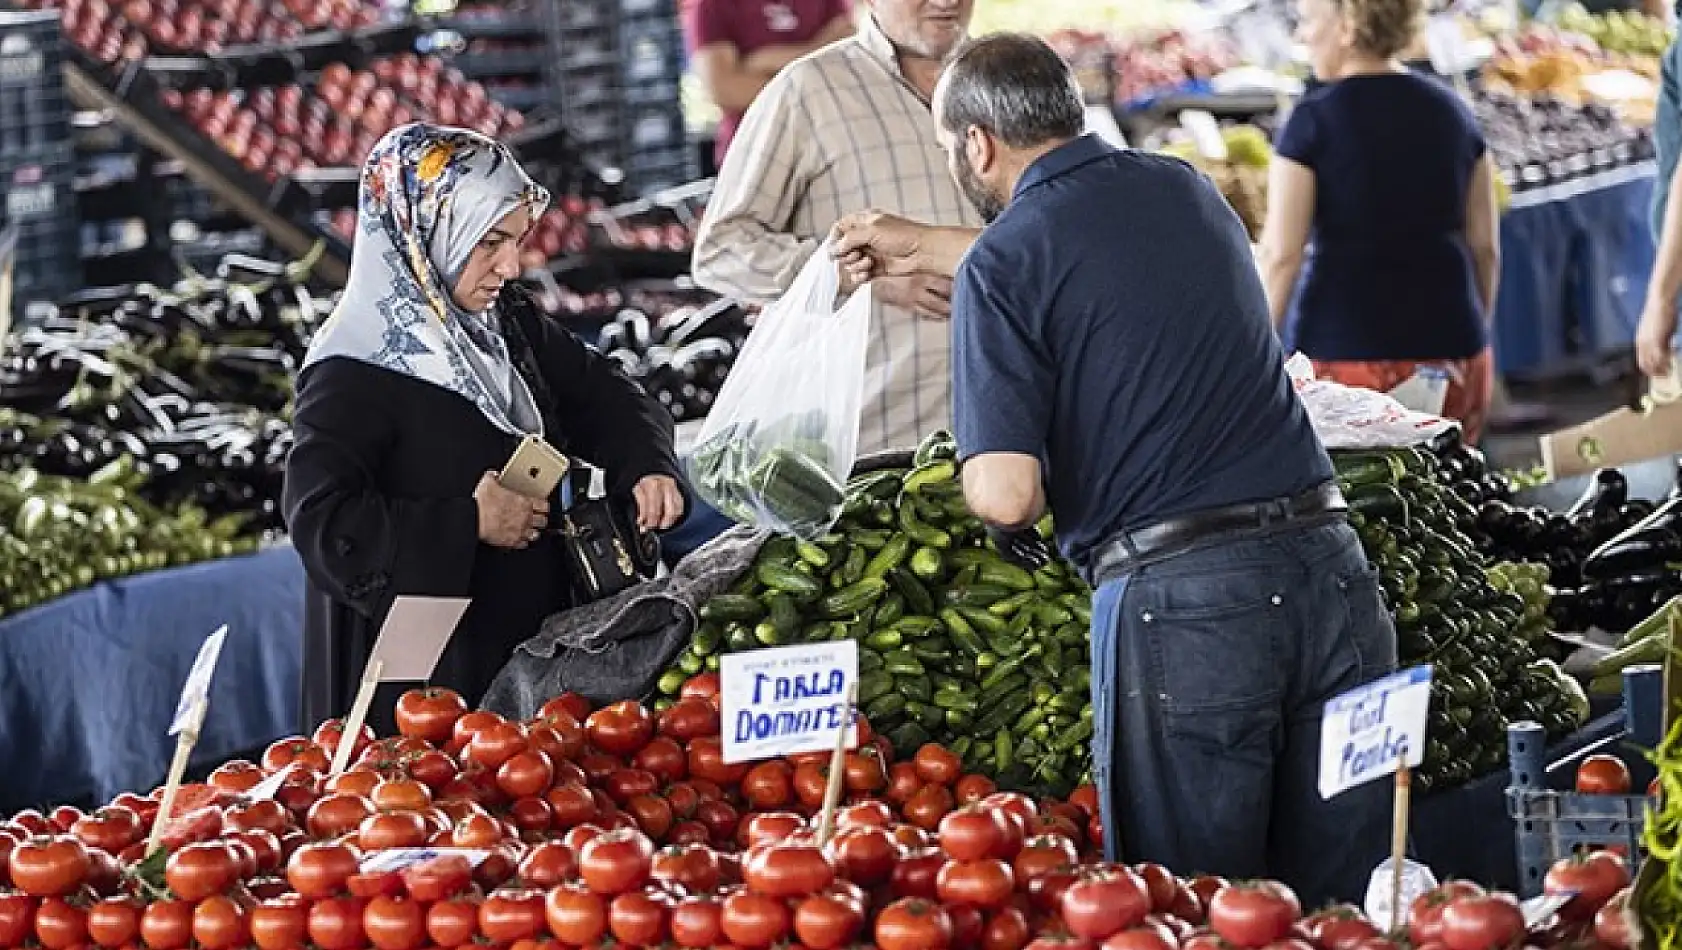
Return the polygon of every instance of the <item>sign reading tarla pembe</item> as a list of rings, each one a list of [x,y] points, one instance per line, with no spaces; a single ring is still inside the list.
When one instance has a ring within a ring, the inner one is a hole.
[[[858,675],[857,644],[850,640],[756,650],[723,656],[720,671],[724,761],[732,764],[832,748],[839,729],[848,729],[847,746],[855,746],[858,738],[847,700]]]

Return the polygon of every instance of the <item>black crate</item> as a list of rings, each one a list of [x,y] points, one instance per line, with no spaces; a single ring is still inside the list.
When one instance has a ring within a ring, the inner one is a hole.
[[[586,149],[605,145],[617,151],[621,144],[623,136],[620,111],[616,103],[608,102],[602,104],[565,109],[564,116],[567,126],[575,141]]]
[[[619,92],[620,101],[628,107],[672,107],[674,103],[682,103],[682,80],[675,78],[670,80],[626,84]]]
[[[619,5],[620,13],[627,17],[665,18],[674,23],[678,14],[674,0],[620,0]]]
[[[569,70],[557,70],[551,73],[550,84],[563,110],[573,110],[616,103],[619,97],[618,72],[613,64],[602,66]]]
[[[618,4],[613,0],[551,0],[549,13],[554,29],[560,34],[583,30],[607,30],[612,28],[619,15]]]
[[[621,74],[627,88],[640,83],[680,83],[684,70],[684,48],[681,28],[671,18],[643,19],[628,19],[620,25]]]
[[[616,31],[609,26],[604,28],[558,31],[550,40],[551,68],[563,74],[568,71],[618,65],[621,60]]]
[[[71,109],[63,85],[64,40],[56,10],[24,13],[0,12],[0,157],[10,158],[19,154],[59,145],[69,141]]]
[[[37,301],[52,302],[82,286],[82,268],[78,230],[74,220],[67,221],[57,218],[40,218],[18,222],[18,239],[14,268],[13,313],[21,313],[26,304]]]
[[[686,121],[679,102],[669,102],[644,105],[627,104],[625,109],[624,130],[627,157],[634,156],[642,152],[662,150],[675,150],[687,153],[688,135]]]

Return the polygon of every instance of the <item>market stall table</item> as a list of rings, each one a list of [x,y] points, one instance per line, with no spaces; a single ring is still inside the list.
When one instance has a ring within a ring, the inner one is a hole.
[[[1545,375],[1584,361],[1592,362],[1630,346],[1642,307],[1655,253],[1649,214],[1656,166],[1650,160],[1549,186],[1515,193],[1501,223],[1502,271],[1493,330],[1497,368],[1504,375]]]
[[[304,572],[294,549],[284,545],[260,553],[109,581],[0,621],[0,758],[7,766],[0,783],[0,811],[65,802],[106,801],[125,789],[147,790],[162,781],[174,749],[167,733],[183,685],[204,637],[225,623],[229,629],[211,690],[209,715],[195,753],[194,762],[212,764],[296,731],[298,726]]]

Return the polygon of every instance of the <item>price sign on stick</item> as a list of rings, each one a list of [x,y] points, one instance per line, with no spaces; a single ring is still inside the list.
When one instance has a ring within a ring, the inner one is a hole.
[[[1388,908],[1392,929],[1399,925],[1408,878],[1420,878],[1420,868],[1405,860],[1410,796],[1410,769],[1423,761],[1430,696],[1431,666],[1419,666],[1399,672],[1336,697],[1326,704],[1322,720],[1319,790],[1326,799],[1376,779],[1395,775],[1392,853],[1388,863],[1390,890]]]
[[[390,849],[365,856],[359,864],[359,870],[365,874],[399,871],[421,862],[452,855],[464,858],[470,866],[475,868],[492,854],[488,850],[445,847],[412,847]]]
[[[857,644],[851,640],[757,650],[723,656],[720,672],[724,762],[731,764],[829,749],[836,740],[837,731],[845,727],[848,748],[857,745],[857,735],[847,700],[858,678]]]
[[[330,774],[338,775],[347,767],[378,685],[383,682],[422,682],[429,680],[444,649],[470,603],[470,599],[420,596],[400,596],[395,599],[365,668],[361,683],[337,745]]]
[[[207,637],[198,651],[183,688],[169,731],[177,740],[165,787],[147,845],[146,854],[154,853],[161,846],[163,833],[174,809],[176,799],[190,760],[192,750],[198,739],[208,708],[209,688],[228,629],[224,624]]]

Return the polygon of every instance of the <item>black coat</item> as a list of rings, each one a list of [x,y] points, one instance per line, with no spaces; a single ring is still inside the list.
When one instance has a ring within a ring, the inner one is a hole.
[[[437,386],[351,358],[330,358],[310,367],[299,377],[294,417],[295,445],[288,464],[283,501],[286,520],[308,577],[304,646],[303,729],[348,712],[384,619],[396,595],[473,597],[430,682],[456,689],[474,706],[518,644],[535,634],[544,618],[572,604],[560,542],[547,534],[524,550],[500,550],[480,543],[474,488],[485,472],[501,470],[519,440],[495,427],[466,399]],[[503,310],[519,332],[507,333],[512,354],[540,400],[550,444],[606,470],[609,492],[623,494],[650,473],[678,476],[670,414],[616,367],[524,302],[506,297]],[[394,699],[409,684],[387,684],[378,692],[367,721],[383,734],[392,733]]]

